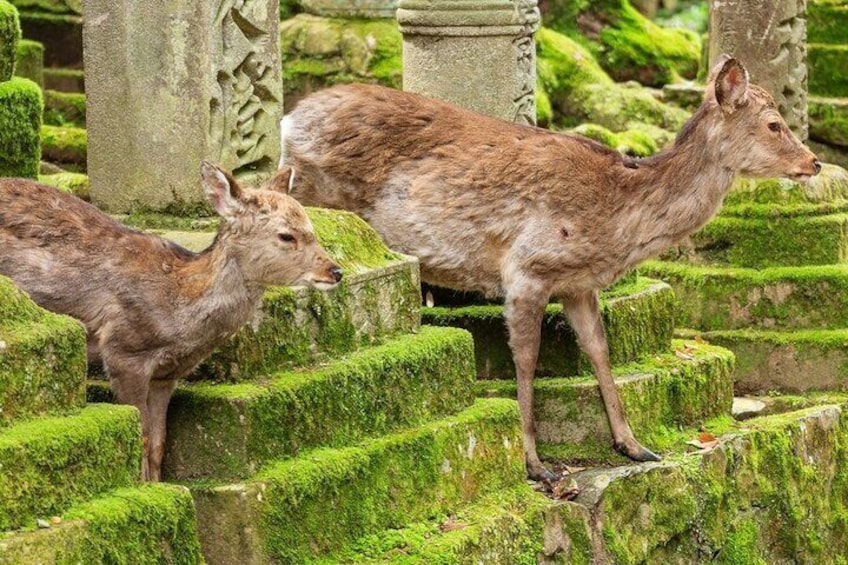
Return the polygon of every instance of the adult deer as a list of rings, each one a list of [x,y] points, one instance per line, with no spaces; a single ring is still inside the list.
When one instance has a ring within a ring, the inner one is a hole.
[[[527,468],[531,479],[554,479],[539,460],[536,450],[532,382],[538,353],[543,312],[552,297],[560,300],[582,348],[591,360],[607,412],[615,449],[638,462],[660,458],[637,441],[627,422],[612,376],[597,293],[644,259],[663,250],[700,228],[717,212],[736,175],[806,179],[822,168],[815,156],[789,131],[767,91],[749,83],[747,70],[735,59],[724,55],[712,71],[704,102],[670,148],[648,159],[635,160],[581,137],[495,120],[443,102],[376,86],[355,85],[335,87],[304,98],[283,121],[283,162],[299,170],[291,193],[306,203],[355,211],[367,220],[394,249],[419,257],[424,281],[452,289],[478,291],[505,299],[505,312],[517,377]]]
[[[266,286],[304,284],[329,289],[337,284],[343,274],[316,241],[312,226],[302,206],[282,191],[242,189],[228,173],[206,162],[200,168],[205,193],[222,219],[213,245],[198,255],[164,239],[123,226],[88,203],[45,185],[22,179],[0,179],[0,273],[10,277],[42,307],[80,319],[87,331],[89,361],[102,362],[118,401],[136,406],[140,410],[144,440],[143,479],[159,480],[165,440],[167,406],[178,381],[247,322],[258,306]],[[272,184],[288,185],[289,170],[282,170]]]

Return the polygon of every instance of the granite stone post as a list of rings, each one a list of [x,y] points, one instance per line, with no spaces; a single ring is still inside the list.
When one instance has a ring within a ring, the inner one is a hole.
[[[538,29],[540,16],[536,0],[400,0],[397,15],[403,37],[403,89],[447,101],[500,119],[528,124],[536,124],[536,103],[535,98],[536,66],[534,33]]]
[[[280,152],[278,122],[282,112],[282,91],[278,33],[279,5],[278,0],[175,0],[167,3],[130,0],[84,0],[84,45],[87,101],[88,165],[92,200],[109,211],[166,210],[176,213],[195,210],[203,201],[198,167],[204,158],[232,170],[237,177],[251,183],[274,172]]]
[[[740,59],[749,71],[752,81],[764,87],[773,95],[781,113],[789,126],[803,141],[808,136],[806,42],[806,0],[710,0],[709,58],[712,62],[722,53],[728,53]]]

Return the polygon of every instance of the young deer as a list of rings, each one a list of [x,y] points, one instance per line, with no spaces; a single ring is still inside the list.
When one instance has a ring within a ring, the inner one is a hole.
[[[177,382],[249,320],[267,286],[305,284],[324,289],[336,286],[343,274],[316,241],[311,223],[301,205],[286,194],[272,190],[243,190],[228,173],[206,162],[200,167],[204,192],[222,219],[213,245],[198,255],[159,237],[127,228],[85,202],[47,186],[23,179],[0,179],[0,273],[10,277],[42,307],[80,319],[87,331],[89,361],[102,361],[118,401],[136,406],[141,413],[145,450],[142,471],[144,480],[159,480],[165,440],[167,405]],[[289,170],[279,172],[274,184],[288,185]]]
[[[668,150],[646,160],[633,160],[585,138],[503,122],[439,101],[375,86],[339,86],[307,96],[283,121],[283,162],[299,170],[291,192],[306,203],[352,210],[364,217],[394,249],[419,257],[424,281],[451,289],[480,291],[505,298],[506,321],[516,370],[528,473],[533,478],[553,479],[536,455],[532,380],[536,364],[544,309],[552,298],[559,299],[583,349],[591,360],[608,416],[615,448],[635,461],[655,460],[659,457],[638,443],[629,426],[611,375],[607,343],[599,310],[598,292],[646,258],[665,249],[701,227],[716,213],[735,176],[808,178],[821,170],[816,157],[788,130],[768,92],[749,83],[747,71],[737,60],[724,55],[713,71],[705,101]]]

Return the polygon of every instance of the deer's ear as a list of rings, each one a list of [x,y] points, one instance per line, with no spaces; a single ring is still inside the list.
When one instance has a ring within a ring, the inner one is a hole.
[[[204,160],[201,166],[201,176],[203,189],[207,199],[221,216],[226,218],[231,217],[243,210],[244,206],[241,201],[242,192],[239,186],[228,172]]]
[[[295,176],[295,170],[287,165],[279,170],[277,172],[267,184],[264,188],[286,194],[290,192],[294,182]]]
[[[749,82],[748,72],[737,59],[723,55],[721,61],[713,68],[714,79],[712,84],[717,102],[724,112],[731,113],[747,102]]]

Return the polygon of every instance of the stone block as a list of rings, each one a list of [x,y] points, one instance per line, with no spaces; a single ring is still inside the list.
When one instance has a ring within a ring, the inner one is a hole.
[[[0,176],[36,178],[38,173],[41,154],[40,147],[40,131],[43,108],[41,92],[38,85],[27,79],[14,77],[10,80],[0,83]]]
[[[484,400],[455,416],[346,448],[312,450],[294,459],[270,464],[246,483],[212,487],[200,485],[192,488],[200,526],[201,547],[208,563],[258,562],[304,563],[344,546],[365,535],[423,520],[434,515],[447,514],[483,496],[501,491],[523,481],[525,473],[518,409],[514,401],[503,399]]]
[[[65,168],[69,168],[78,172],[83,172],[87,171],[88,155],[88,139],[87,130],[79,127],[73,127],[41,125],[41,142],[42,158],[46,161],[57,164]]]
[[[45,90],[49,90],[81,94],[85,91],[84,71],[78,69],[56,68],[44,68],[43,71],[44,82],[43,86]]]
[[[92,0],[86,3],[85,32],[85,59],[88,139],[92,149],[88,160],[92,201],[112,212],[167,209],[182,213],[205,204],[197,171],[201,160],[210,160],[232,171],[238,177],[253,179],[273,175],[278,164],[280,143],[278,122],[282,112],[282,91],[278,39],[279,3],[256,0],[241,2],[177,2],[166,5],[130,1]],[[125,57],[114,57],[115,52],[125,53]]]

